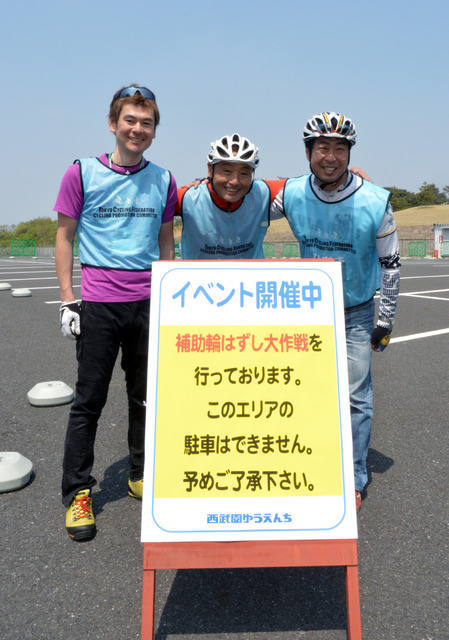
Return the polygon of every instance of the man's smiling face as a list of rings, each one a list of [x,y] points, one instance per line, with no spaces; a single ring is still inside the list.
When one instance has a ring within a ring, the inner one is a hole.
[[[213,165],[208,164],[208,174],[214,189],[219,196],[229,203],[235,203],[242,199],[250,189],[253,177],[253,169],[247,163],[221,161]]]
[[[326,189],[336,189],[344,182],[349,161],[349,145],[345,139],[325,137],[316,138],[311,151],[306,146],[306,153],[312,171],[319,181],[327,185]]]

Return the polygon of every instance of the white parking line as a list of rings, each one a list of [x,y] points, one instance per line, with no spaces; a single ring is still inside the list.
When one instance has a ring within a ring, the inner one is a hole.
[[[407,342],[405,341],[420,339],[449,333],[449,328],[445,328],[447,329],[443,329],[426,332],[399,337],[393,338],[390,341],[390,343]]]
[[[424,276],[401,276],[401,281],[404,280],[418,279],[435,278],[449,277],[449,273],[447,274],[430,275]]]
[[[449,289],[437,289],[435,290],[430,290],[407,292],[400,292],[399,295],[401,297],[411,297],[435,300],[441,300],[449,303],[449,297],[441,297],[428,295],[426,294],[438,293],[442,293],[449,292]],[[376,292],[375,299],[379,299],[380,295]]]
[[[399,295],[403,297],[412,297],[422,299],[439,300],[449,302],[449,297],[442,297],[438,296],[428,295],[426,294],[449,292],[449,289],[438,289],[436,290],[418,291],[412,292],[400,293]]]
[[[405,292],[398,295],[402,296],[419,296],[432,293],[441,293],[449,291],[449,288],[447,289],[428,290],[424,291]]]
[[[431,296],[414,294],[403,294],[403,295],[416,298],[434,300],[439,300],[447,302],[449,302],[449,297],[447,298],[435,296]]]
[[[56,276],[49,276],[49,277],[29,278],[31,277],[21,278],[12,278],[14,279],[9,278],[7,279],[11,282],[21,281],[19,282],[26,280],[27,282],[32,281],[51,280],[57,280]]]
[[[51,273],[55,274],[55,272],[54,268],[52,269],[47,269],[43,271],[30,270],[24,271],[4,271],[0,270],[0,278],[1,276],[2,278],[3,274],[10,276],[9,275],[13,276],[20,275],[29,275],[29,274],[33,275],[47,273],[51,272]],[[76,273],[76,270],[74,270],[74,273]],[[78,273],[80,273],[80,270],[78,270]]]

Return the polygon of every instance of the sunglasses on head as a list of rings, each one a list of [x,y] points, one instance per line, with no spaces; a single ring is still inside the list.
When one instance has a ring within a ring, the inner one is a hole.
[[[156,99],[154,93],[150,90],[144,87],[128,87],[118,91],[113,98],[113,102],[120,98],[132,96],[139,93],[142,97],[155,101]]]

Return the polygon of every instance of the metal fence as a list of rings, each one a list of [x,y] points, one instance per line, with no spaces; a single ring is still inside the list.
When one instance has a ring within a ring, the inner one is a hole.
[[[12,239],[10,245],[10,256],[27,256],[36,257],[36,241],[31,239]]]
[[[409,242],[408,249],[408,257],[426,257],[427,251],[427,243],[420,241],[413,241]]]
[[[35,241],[23,240],[16,240],[11,241],[11,245],[4,246],[0,246],[0,257],[48,257],[55,257],[55,246],[36,246]],[[73,247],[73,255],[76,259],[78,256],[78,244],[75,239]]]
[[[399,239],[399,249],[401,257],[434,257],[434,238],[426,238],[422,239]]]
[[[400,254],[402,258],[412,257],[421,257],[425,258],[434,257],[434,242],[433,238],[427,238],[425,239],[399,239],[399,246]],[[298,244],[289,242],[267,242],[263,244],[264,250],[264,254],[266,258],[295,258],[300,257]],[[449,243],[442,243],[446,247],[442,251],[441,257],[449,257]]]

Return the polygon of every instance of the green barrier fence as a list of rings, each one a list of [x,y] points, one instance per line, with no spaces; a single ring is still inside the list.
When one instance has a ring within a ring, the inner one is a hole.
[[[276,258],[275,243],[263,243],[263,247],[264,257],[267,258]]]
[[[299,257],[299,248],[298,244],[294,243],[284,243],[283,246],[283,257],[286,258],[295,258]]]
[[[440,246],[440,255],[442,258],[446,258],[449,257],[449,241],[443,241]]]
[[[12,239],[11,242],[11,257],[16,256],[36,256],[36,241],[29,239]]]
[[[426,257],[427,251],[427,246],[426,242],[421,242],[418,241],[414,242],[409,242],[408,249],[408,257]]]

